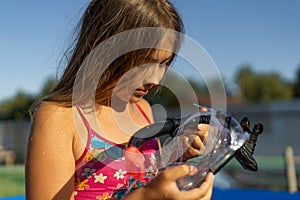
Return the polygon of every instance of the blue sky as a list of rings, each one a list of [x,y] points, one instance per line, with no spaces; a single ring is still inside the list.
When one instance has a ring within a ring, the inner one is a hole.
[[[227,82],[231,82],[237,70],[241,65],[250,64],[255,71],[270,72],[277,72],[287,79],[292,81],[297,68],[300,64],[300,1],[296,0],[228,0],[224,1],[214,0],[172,0],[182,16],[185,24],[186,34],[194,39],[203,46],[214,61]],[[2,0],[0,6],[0,56],[1,76],[0,83],[1,87],[0,94],[0,100],[11,97],[20,90],[30,93],[38,92],[47,77],[56,73],[56,68],[64,50],[68,44],[68,39],[83,9],[89,1],[85,0],[50,0],[46,1],[30,0],[25,1],[17,0]]]

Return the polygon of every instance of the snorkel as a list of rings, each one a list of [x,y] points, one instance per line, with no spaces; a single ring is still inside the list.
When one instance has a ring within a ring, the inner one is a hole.
[[[162,148],[159,171],[182,164],[194,165],[197,169],[197,173],[192,176],[183,177],[177,181],[178,188],[181,190],[189,190],[196,187],[199,187],[204,180],[208,172],[217,173],[234,157],[241,165],[245,169],[251,171],[257,171],[258,169],[257,162],[253,156],[258,136],[263,132],[263,125],[260,123],[255,124],[252,130],[250,128],[250,122],[247,117],[243,118],[240,123],[228,113],[223,112],[210,108],[208,108],[206,112],[200,112],[184,117],[178,117],[172,118],[146,126],[135,133],[131,138],[128,145],[130,147],[139,147],[146,142],[155,138],[159,138]],[[205,148],[201,155],[194,157],[186,161],[182,161],[180,157],[184,151],[180,142],[180,138],[186,130],[192,130],[196,131],[198,124],[209,124],[208,135],[204,140]],[[176,155],[174,159],[174,154]]]

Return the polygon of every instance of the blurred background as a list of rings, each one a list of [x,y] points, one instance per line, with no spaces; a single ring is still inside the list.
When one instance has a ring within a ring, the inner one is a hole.
[[[214,199],[222,199],[218,194],[229,195],[234,199],[234,195],[243,195],[249,197],[257,191],[269,192],[285,199],[299,198],[298,190],[300,183],[300,131],[300,15],[299,11],[300,2],[296,0],[281,1],[277,0],[253,1],[242,1],[234,0],[224,1],[192,0],[188,1],[172,0],[182,16],[185,24],[186,34],[203,46],[207,51],[218,68],[222,76],[226,92],[227,109],[238,121],[246,115],[252,124],[259,122],[264,124],[264,131],[258,140],[254,155],[258,163],[259,172],[250,172],[243,169],[234,159],[216,176],[216,192]],[[73,28],[89,1],[85,0],[73,1],[69,0],[61,1],[55,0],[46,2],[9,0],[0,3],[0,26],[3,27],[0,33],[0,62],[2,73],[0,81],[1,85],[0,96],[0,178],[1,182],[0,191],[0,197],[7,198],[17,196],[24,199],[24,165],[26,146],[30,124],[30,118],[28,111],[33,103],[37,102],[52,90],[55,85],[64,66],[62,60],[64,52],[68,47]],[[197,95],[199,105],[211,106],[210,95],[202,77],[194,73],[192,67],[178,59],[174,64],[174,68],[184,75],[192,86]],[[168,88],[163,88],[159,97],[147,97],[151,104],[160,104],[164,106],[169,117],[181,115],[177,98]],[[171,77],[170,81],[173,86],[180,88],[181,82]],[[251,191],[248,193],[232,193],[237,191]],[[260,197],[266,197],[269,193],[260,193]]]

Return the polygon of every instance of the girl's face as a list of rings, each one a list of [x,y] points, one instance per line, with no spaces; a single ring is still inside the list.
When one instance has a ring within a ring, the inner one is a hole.
[[[172,53],[167,51],[161,50],[157,50],[153,55],[150,61],[146,65],[142,66],[141,67],[143,72],[139,74],[143,76],[143,80],[142,84],[135,89],[130,98],[129,101],[133,103],[133,102],[137,102],[141,100],[149,91],[150,90],[155,86],[157,86],[162,79],[166,71],[168,66],[167,65],[172,58]],[[142,77],[137,77],[138,76],[139,76],[137,73],[135,79],[138,80]]]
[[[161,50],[156,50],[153,54],[151,58],[145,64],[135,67],[127,72],[121,79],[117,85],[118,90],[113,93],[119,98],[127,102],[135,103],[140,101],[154,86],[157,86],[162,79],[167,69],[167,64],[169,63],[173,56],[172,52]]]

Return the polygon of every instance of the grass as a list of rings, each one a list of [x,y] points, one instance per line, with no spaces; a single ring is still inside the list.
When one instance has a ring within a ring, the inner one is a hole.
[[[20,165],[10,166],[9,167],[0,165],[0,197],[6,197],[11,196],[24,195],[25,193],[25,182],[24,169],[24,165]],[[256,158],[260,169],[269,170],[279,169],[283,169],[285,165],[284,162],[284,158],[279,156],[280,157],[258,157]],[[228,163],[225,168],[230,169],[234,169],[238,168],[242,169],[238,162],[234,159]]]
[[[25,182],[24,169],[24,165],[17,165],[13,166],[0,166],[0,197],[4,197],[11,196],[21,195],[25,194]]]

